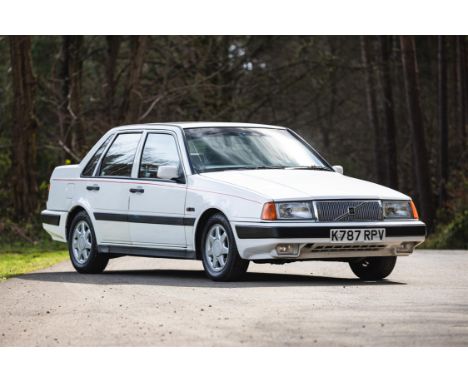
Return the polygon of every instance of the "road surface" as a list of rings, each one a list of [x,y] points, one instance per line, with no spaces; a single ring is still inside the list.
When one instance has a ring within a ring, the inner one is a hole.
[[[346,263],[307,262],[282,265],[251,265],[245,281],[232,283],[215,283],[205,278],[200,262],[192,261],[124,257],[111,261],[105,273],[100,275],[82,275],[75,273],[68,261],[39,272],[25,275],[0,283],[0,346],[7,346],[468,346],[468,251],[421,251],[409,257],[400,258],[394,271],[385,282],[362,282],[356,279]]]

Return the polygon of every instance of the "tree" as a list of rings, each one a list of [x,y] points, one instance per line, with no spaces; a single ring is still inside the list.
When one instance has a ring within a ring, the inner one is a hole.
[[[467,139],[466,126],[468,122],[468,76],[466,72],[467,59],[466,56],[466,40],[465,36],[456,36],[456,84],[457,106],[457,121],[458,123],[461,141],[461,148],[463,153],[466,148]]]
[[[36,142],[38,126],[34,111],[36,79],[33,73],[31,51],[31,37],[27,36],[9,37],[10,57],[13,91],[11,161],[11,169],[10,178],[12,187],[14,214],[19,219],[27,218],[32,212],[36,211],[37,205],[38,189],[36,177],[37,156],[36,151]]]
[[[386,153],[386,161],[387,167],[386,169],[388,185],[393,188],[398,189],[398,176],[397,133],[395,123],[393,94],[392,87],[392,73],[391,73],[393,57],[392,50],[392,37],[386,36],[380,36],[379,39],[382,63],[381,61],[381,70],[379,70],[381,87],[381,92],[383,103],[385,134],[385,142],[384,146]]]
[[[140,82],[145,56],[148,37],[146,36],[132,36],[130,39],[130,60],[126,86],[125,87],[121,108],[121,119],[122,123],[137,123],[139,115],[141,102],[142,97],[139,90],[140,88]]]
[[[411,135],[415,177],[421,213],[421,215],[430,228],[432,228],[434,213],[434,207],[432,201],[432,197],[428,157],[424,133],[423,118],[420,101],[420,92],[418,67],[416,58],[415,43],[414,37],[408,36],[401,36],[400,39],[402,62],[405,87],[406,98],[409,115],[409,123],[411,130]]]
[[[61,107],[62,130],[61,139],[65,149],[77,156],[83,148],[85,141],[85,137],[84,128],[82,120],[81,103],[82,54],[83,36],[64,36],[62,42],[62,100]]]
[[[373,63],[370,62],[370,50],[369,41],[366,36],[361,36],[360,45],[361,43],[361,56],[365,77],[365,82],[367,105],[368,117],[369,123],[374,132],[374,156],[377,173],[377,181],[380,183],[385,183],[385,163],[382,154],[383,144],[382,133],[379,124],[376,95],[376,89],[374,75]]]
[[[114,122],[114,109],[115,97],[117,82],[116,75],[117,65],[117,61],[121,43],[122,39],[121,36],[107,36],[106,39],[107,46],[106,67],[106,93],[105,91],[107,105],[106,109],[108,121],[110,126],[112,126]]]
[[[438,53],[437,57],[438,65],[438,116],[439,138],[439,205],[443,204],[446,198],[446,185],[448,178],[448,174],[449,170],[448,165],[448,111],[447,88],[447,73],[446,42],[444,36],[438,36]]]

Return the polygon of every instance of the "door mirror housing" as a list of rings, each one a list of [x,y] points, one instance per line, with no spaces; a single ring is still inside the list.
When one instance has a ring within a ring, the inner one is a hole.
[[[339,165],[335,165],[333,166],[332,166],[334,171],[340,174],[343,174],[343,166]]]
[[[159,166],[158,169],[157,177],[160,179],[170,180],[174,179],[179,178],[179,175],[178,166],[164,165],[163,166]]]

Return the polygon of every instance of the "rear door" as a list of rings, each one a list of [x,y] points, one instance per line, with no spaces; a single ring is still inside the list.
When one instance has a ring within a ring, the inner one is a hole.
[[[110,243],[117,244],[130,244],[131,242],[127,216],[128,212],[129,196],[129,189],[131,181],[132,168],[139,143],[142,136],[142,132],[124,132],[117,135],[104,155],[96,171],[95,177],[89,179],[86,185],[87,198],[91,205],[95,220],[95,230],[100,244]]]
[[[165,180],[158,178],[158,169],[160,165],[167,165],[178,166],[180,175],[184,174],[181,161],[180,149],[178,145],[176,136],[172,132],[147,132],[141,152],[141,157],[136,175],[138,179],[132,187],[130,194],[129,211],[129,223],[131,240],[134,246],[147,247],[186,248],[185,224],[192,224],[184,217],[185,211],[186,184],[175,180]]]

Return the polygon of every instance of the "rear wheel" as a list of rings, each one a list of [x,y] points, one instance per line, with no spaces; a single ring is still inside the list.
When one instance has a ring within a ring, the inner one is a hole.
[[[349,263],[352,270],[354,274],[363,280],[370,281],[381,280],[390,275],[393,270],[396,263],[396,256],[391,256],[389,257],[370,257],[355,261]]]
[[[82,211],[75,216],[72,221],[69,234],[68,242],[70,258],[73,265],[76,270],[81,273],[100,273],[104,270],[108,263],[108,258],[106,255],[98,253],[96,239],[92,223],[86,212]]]
[[[233,281],[242,277],[245,273],[249,265],[249,261],[242,259],[239,254],[237,249],[235,240],[229,223],[225,216],[221,214],[217,214],[209,218],[205,226],[203,231],[201,243],[202,259],[205,272],[209,278],[215,281]]]

